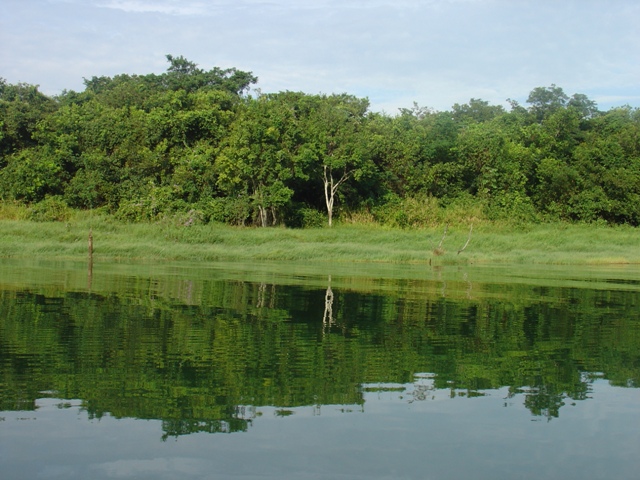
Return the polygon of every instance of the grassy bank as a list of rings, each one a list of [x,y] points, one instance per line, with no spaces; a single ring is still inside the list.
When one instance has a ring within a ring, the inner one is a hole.
[[[436,249],[443,238],[443,228],[403,230],[370,225],[338,225],[332,228],[302,229],[268,228],[242,228],[216,224],[185,226],[170,222],[150,224],[125,224],[108,217],[85,217],[66,222],[34,222],[19,220],[0,220],[0,257],[82,259],[87,257],[89,229],[93,232],[94,258],[102,260],[114,259],[231,261],[236,260],[279,260],[345,262],[375,262],[453,264],[479,263],[556,264],[613,264],[640,263],[640,230],[627,227],[557,224],[528,225],[517,228],[486,223],[474,226],[471,237],[466,226],[450,227],[440,249]],[[457,253],[468,240],[468,245],[461,254]]]

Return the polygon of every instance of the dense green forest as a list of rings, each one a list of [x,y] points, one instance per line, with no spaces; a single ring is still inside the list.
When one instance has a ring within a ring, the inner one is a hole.
[[[166,56],[170,66],[164,74],[128,75],[86,78],[84,92],[66,91],[53,98],[42,94],[35,85],[0,83],[0,201],[28,205],[54,219],[70,209],[101,211],[129,221],[154,220],[165,217],[181,217],[186,224],[220,222],[238,225],[284,225],[294,227],[322,225],[336,218],[358,218],[393,226],[429,225],[433,208],[456,208],[487,220],[543,221],[554,220],[640,225],[640,110],[627,106],[599,112],[596,103],[583,94],[568,95],[557,85],[533,88],[524,106],[510,100],[510,110],[476,99],[440,112],[414,105],[394,115],[370,111],[367,99],[347,94],[264,93],[249,90],[258,80],[251,72],[216,68],[206,71],[183,57]]]

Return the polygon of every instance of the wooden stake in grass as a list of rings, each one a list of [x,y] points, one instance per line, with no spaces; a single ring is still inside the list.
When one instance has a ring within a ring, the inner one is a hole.
[[[469,244],[471,237],[473,226],[472,224],[471,224],[467,241],[466,242],[462,248],[458,250],[457,254],[459,254],[465,250]]]
[[[88,277],[87,281],[88,285],[87,284],[89,292],[92,287],[93,263],[93,241],[92,230],[91,227],[89,231],[88,242],[88,252],[89,256],[88,261]]]

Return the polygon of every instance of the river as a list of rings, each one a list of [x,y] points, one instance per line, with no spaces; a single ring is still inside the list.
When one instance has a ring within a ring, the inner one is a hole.
[[[273,263],[189,263],[137,264],[27,261],[0,259],[0,468],[2,479],[178,479],[635,479],[640,466],[640,266],[580,267],[540,266],[445,266]]]

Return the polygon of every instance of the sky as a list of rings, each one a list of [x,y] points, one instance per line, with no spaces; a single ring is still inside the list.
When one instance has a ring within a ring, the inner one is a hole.
[[[163,73],[168,67],[166,55],[183,56],[205,70],[217,67],[250,71],[260,79],[255,87],[265,94],[287,90],[316,94],[346,93],[370,99],[371,110],[396,114],[399,108],[411,108],[414,104],[442,111],[476,98],[507,107],[507,98],[525,104],[530,91],[537,87],[559,86],[569,95],[580,92],[596,102],[602,111],[621,105],[640,106],[640,3],[636,0],[0,0],[0,76],[10,83],[24,82],[37,85],[49,96],[68,90],[83,91],[83,79],[102,75]]]

